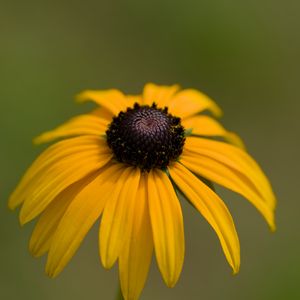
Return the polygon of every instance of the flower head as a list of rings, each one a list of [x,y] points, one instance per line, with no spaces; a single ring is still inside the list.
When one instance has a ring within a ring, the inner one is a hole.
[[[22,204],[19,221],[24,224],[38,217],[30,242],[30,251],[37,257],[48,253],[46,270],[50,277],[57,276],[73,256],[93,224],[102,216],[99,231],[99,252],[103,266],[110,269],[118,259],[122,293],[126,300],[138,299],[145,283],[154,249],[159,269],[166,284],[170,287],[175,285],[182,269],[185,247],[183,218],[180,204],[176,191],[180,191],[202,215],[216,232],[227,260],[234,273],[238,272],[240,264],[240,247],[237,233],[230,213],[222,200],[201,178],[217,183],[243,196],[252,203],[266,220],[271,229],[275,230],[274,215],[276,201],[268,180],[258,165],[245,150],[238,136],[226,130],[212,117],[201,112],[207,111],[217,118],[222,114],[220,108],[204,94],[193,89],[179,90],[178,86],[158,86],[147,83],[142,95],[127,96],[117,90],[98,91],[88,90],[78,96],[79,102],[92,101],[99,106],[89,114],[81,115],[35,139],[36,144],[61,139],[42,153],[28,170],[9,200],[9,207],[13,209]]]

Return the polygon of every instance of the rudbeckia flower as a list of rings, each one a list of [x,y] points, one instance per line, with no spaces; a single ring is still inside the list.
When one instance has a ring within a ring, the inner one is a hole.
[[[206,181],[217,183],[241,195],[253,204],[273,231],[275,227],[274,220],[275,198],[268,180],[256,162],[246,151],[237,135],[228,131],[214,118],[221,116],[221,111],[215,102],[199,91],[192,89],[179,90],[178,86],[159,86],[147,83],[141,95],[125,95],[117,90],[87,90],[78,95],[78,102],[93,101],[98,107],[90,113],[75,117],[59,127],[36,138],[36,143],[57,141],[39,156],[26,173],[8,201],[12,210],[21,204],[20,221],[22,225],[38,217],[30,241],[30,252],[37,257],[47,254],[46,273],[52,277],[57,276],[71,259],[90,229],[101,217],[99,231],[99,254],[104,268],[111,268],[118,260],[121,289],[125,300],[138,300],[146,280],[153,251],[162,276],[167,286],[174,287],[182,270],[185,249],[183,217],[178,192],[182,193],[185,197],[213,228],[218,237],[225,256],[234,273],[239,272],[240,260],[240,244],[231,214],[224,203]]]

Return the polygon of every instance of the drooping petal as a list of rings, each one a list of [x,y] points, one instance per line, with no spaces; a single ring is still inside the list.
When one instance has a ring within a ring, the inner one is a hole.
[[[175,163],[169,170],[171,177],[179,188],[187,198],[203,216],[213,228],[217,234],[228,262],[232,268],[234,273],[238,272],[240,264],[240,248],[238,236],[230,213],[221,199],[209,188],[180,163]]]
[[[73,118],[67,122],[53,130],[46,132],[35,138],[34,143],[38,144],[48,142],[64,137],[76,136],[83,135],[94,135],[99,136],[103,135],[106,129],[107,129],[108,121],[92,115],[82,115]]]
[[[185,145],[185,149],[198,154],[202,156],[206,156],[218,161],[226,165],[242,174],[244,178],[248,180],[262,197],[270,208],[272,210],[274,210],[276,205],[276,200],[270,184],[267,178],[261,169],[251,156],[244,151],[237,147],[224,143],[201,138],[187,137]]]
[[[38,257],[43,255],[49,250],[53,236],[61,219],[71,202],[75,197],[82,189],[82,188],[88,184],[91,179],[90,176],[87,178],[85,178],[80,181],[73,184],[69,187],[60,193],[50,204],[41,215],[37,223],[34,228],[30,241],[29,246],[30,251],[33,256]]]
[[[152,83],[147,83],[144,88],[143,95],[142,104],[145,105],[152,105],[152,103],[156,103],[160,108],[167,107],[175,93],[179,90],[179,86],[178,85],[166,86],[162,86],[156,85]]]
[[[109,166],[79,192],[70,204],[61,220],[53,237],[50,248],[46,268],[46,272],[50,277],[54,277],[58,275],[73,256],[89,230],[100,216],[103,210],[105,204],[110,197],[116,183],[124,167],[119,164],[114,164]]]
[[[179,117],[184,118],[190,117],[199,113],[205,110],[211,111],[215,116],[219,117],[222,113],[221,109],[217,105],[216,103],[207,96],[199,91],[192,89],[186,89],[177,93],[170,102],[168,106],[169,108],[169,112],[174,115]]]
[[[111,153],[104,140],[94,137],[77,137],[58,142],[51,146],[42,153],[33,163],[27,171],[23,177],[15,190],[10,197],[9,202],[9,208],[14,209],[19,205],[26,199],[28,195],[31,197],[31,193],[35,190],[36,186],[43,183],[42,179],[47,173],[50,168],[54,165],[58,165],[67,158],[72,157],[77,154],[81,152],[85,153],[88,151],[99,151],[99,154]]]
[[[187,118],[182,120],[182,124],[187,130],[192,129],[192,134],[194,135],[207,136],[211,136],[222,137],[229,142],[239,147],[244,148],[244,145],[240,138],[235,134],[226,130],[219,122],[208,116],[204,115],[198,115],[200,116],[195,116]]]
[[[159,269],[167,286],[172,287],[175,285],[181,272],[184,258],[184,248],[185,250],[184,238],[183,219],[180,204],[173,187],[167,175],[163,171],[157,170],[151,170],[148,176],[148,195],[150,215],[154,244],[155,252]]]
[[[99,233],[99,245],[100,255],[102,263],[105,268],[111,268],[117,259],[126,239],[128,238],[131,231],[133,220],[135,203],[139,182],[141,172],[139,168],[127,167],[120,177],[115,185],[114,190],[109,201],[106,204],[101,222]]]
[[[185,151],[181,157],[180,160],[181,163],[193,172],[201,176],[219,184],[243,196],[247,199],[254,205],[267,221],[271,229],[275,229],[274,216],[272,211],[261,196],[253,186],[249,180],[239,172],[217,161],[206,156],[196,155],[192,152]]]
[[[77,96],[77,100],[80,102],[93,101],[99,105],[105,108],[109,111],[114,115],[118,115],[120,111],[123,111],[127,109],[128,103],[127,103],[125,95],[121,92],[118,90],[112,89],[110,90],[103,90],[105,91],[97,90],[88,90],[84,91]]]
[[[119,270],[122,293],[125,300],[136,300],[138,299],[146,281],[151,261],[153,249],[153,240],[152,236],[147,195],[147,183],[145,180],[145,175],[142,174],[136,197],[133,220],[133,224],[131,232],[124,245],[119,257]]]
[[[111,160],[112,156],[106,149],[102,150],[95,143],[96,148],[87,150],[84,147],[79,149],[79,153],[74,153],[49,165],[40,172],[33,174],[32,180],[28,183],[28,191],[25,187],[24,202],[20,212],[20,220],[21,224],[25,224],[34,218],[44,210],[59,193],[72,184],[93,172],[98,170],[105,165]]]

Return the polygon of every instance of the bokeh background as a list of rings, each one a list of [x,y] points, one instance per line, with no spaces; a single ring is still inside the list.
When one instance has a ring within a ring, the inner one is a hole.
[[[77,113],[89,111],[89,105],[80,107],[72,102],[75,94],[86,88],[105,89],[115,87],[130,93],[139,93],[146,82],[165,84],[179,83],[184,87],[195,87],[205,92],[218,102],[225,111],[223,122],[227,127],[238,132],[245,140],[249,150],[261,164],[272,182],[279,201],[277,215],[278,231],[272,235],[261,217],[249,203],[234,194],[218,188],[233,214],[240,237],[242,261],[241,270],[237,276],[232,276],[215,234],[205,221],[188,205],[183,202],[186,236],[186,258],[181,278],[174,289],[165,287],[154,262],[141,299],[160,299],[251,300],[300,299],[300,243],[299,228],[300,207],[299,192],[299,57],[300,1],[258,0],[249,1],[229,0],[198,1],[194,0],[141,1],[63,0],[36,1],[0,0],[0,34],[1,38],[0,57],[0,196],[0,299],[47,299],[114,299],[118,283],[117,268],[107,271],[99,265],[97,245],[97,228],[93,229],[74,258],[62,274],[55,280],[48,279],[44,273],[45,259],[36,260],[28,253],[28,242],[33,223],[20,228],[16,214],[7,210],[7,198],[22,174],[42,148],[31,145],[32,138],[41,132],[51,128]]]

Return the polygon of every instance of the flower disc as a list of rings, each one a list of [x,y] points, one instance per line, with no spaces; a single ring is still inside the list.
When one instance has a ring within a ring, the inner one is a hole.
[[[163,169],[167,167],[170,161],[176,160],[182,152],[185,139],[184,134],[184,129],[180,122],[180,118],[175,117],[168,113],[168,108],[158,109],[156,104],[141,106],[136,103],[133,108],[128,108],[126,112],[120,112],[118,116],[113,119],[106,132],[108,145],[112,150],[117,160],[121,162],[136,166],[148,171],[153,168],[159,168]]]

